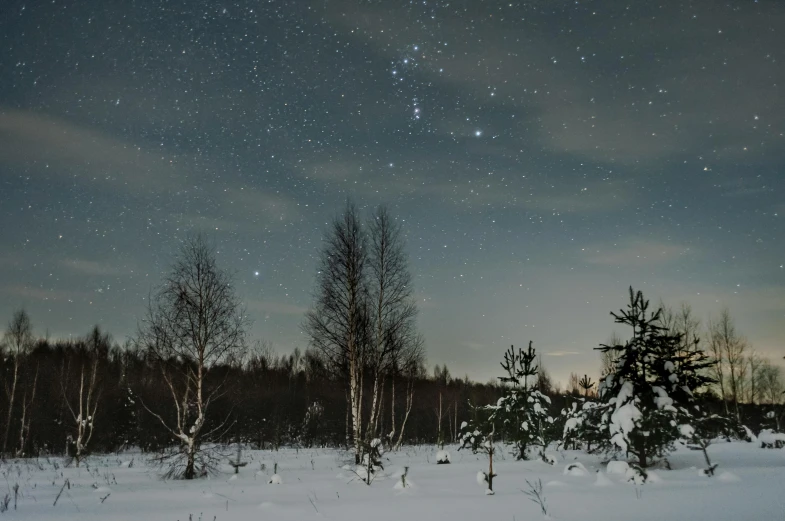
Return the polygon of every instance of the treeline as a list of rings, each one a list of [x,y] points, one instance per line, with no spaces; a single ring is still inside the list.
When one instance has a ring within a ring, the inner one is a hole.
[[[75,455],[80,442],[82,452],[111,452],[134,446],[149,452],[163,451],[173,446],[172,435],[150,411],[176,423],[177,408],[156,357],[128,343],[122,347],[98,327],[75,341],[35,338],[29,316],[22,310],[14,315],[6,332],[2,363],[3,391],[0,407],[3,421],[2,451],[6,456]],[[347,444],[347,403],[341,380],[334,375],[314,350],[277,356],[269,344],[260,343],[243,357],[211,367],[203,388],[223,390],[211,403],[203,431],[214,433],[209,440],[219,443],[243,442],[259,448],[331,446],[342,446]],[[430,376],[423,365],[410,377],[387,381],[381,394],[380,432],[389,433],[394,422],[400,427],[407,412],[407,397],[412,397],[403,443],[431,443],[455,440],[457,425],[468,415],[468,403],[490,402],[500,396],[500,386],[451,378],[446,368]],[[394,400],[403,405],[394,410],[389,406]],[[371,393],[371,378],[367,378],[366,392]]]

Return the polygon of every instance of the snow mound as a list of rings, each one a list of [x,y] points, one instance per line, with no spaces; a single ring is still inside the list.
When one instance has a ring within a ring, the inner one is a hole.
[[[742,481],[736,474],[729,472],[725,471],[720,474],[716,479],[720,481],[730,483],[734,483]]]
[[[757,439],[761,444],[762,447],[773,447],[777,446],[778,441],[781,444],[785,444],[785,433],[776,432],[771,429],[763,429],[758,435]]]
[[[275,485],[283,484],[283,480],[279,474],[273,474],[270,478],[268,482],[270,484],[277,484]]]
[[[570,464],[566,466],[563,473],[564,475],[579,476],[579,477],[588,475],[588,471],[583,464],[579,462],[575,462]]]
[[[451,460],[449,452],[448,452],[444,450],[439,450],[436,455],[436,458],[437,464],[450,464]]]
[[[607,469],[606,470],[607,474],[611,474],[626,475],[627,471],[629,467],[628,463],[625,461],[609,461],[607,465]]]
[[[607,487],[612,486],[612,482],[605,474],[598,470],[596,474],[596,479],[594,485],[600,487]]]

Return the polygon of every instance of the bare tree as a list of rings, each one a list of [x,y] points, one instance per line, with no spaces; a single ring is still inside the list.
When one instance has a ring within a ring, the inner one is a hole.
[[[111,341],[110,336],[101,332],[99,327],[95,326],[91,332],[85,339],[85,348],[83,352],[72,353],[72,357],[79,358],[79,366],[78,389],[71,390],[69,385],[71,378],[71,361],[65,362],[61,375],[61,384],[66,406],[71,415],[73,422],[74,433],[70,438],[73,444],[75,467],[79,467],[94,432],[96,417],[98,409],[100,390],[99,386],[100,362],[106,358]]]
[[[230,275],[218,267],[214,248],[208,245],[204,237],[196,236],[184,241],[170,272],[150,300],[145,318],[139,329],[138,336],[139,343],[147,348],[159,365],[163,379],[170,392],[176,411],[175,421],[168,420],[144,403],[145,407],[180,443],[185,462],[182,478],[191,479],[197,476],[196,460],[201,451],[201,441],[224,425],[226,420],[210,433],[202,432],[211,402],[221,394],[223,386],[220,382],[206,389],[206,377],[214,366],[227,360],[240,359],[239,353],[244,349],[248,319],[236,295]]]
[[[9,385],[9,379],[5,379],[5,390],[8,401],[8,410],[4,429],[1,454],[5,454],[8,447],[8,441],[18,386],[20,385],[20,370],[24,358],[32,346],[33,340],[32,326],[29,316],[25,310],[21,309],[14,313],[6,331],[4,340],[12,358],[12,372]]]
[[[760,373],[763,361],[763,359],[754,349],[750,349],[750,353],[747,357],[748,377],[749,388],[747,401],[752,404],[758,401],[760,393]]]
[[[740,420],[739,402],[741,397],[740,392],[742,385],[744,361],[748,345],[745,339],[737,333],[733,320],[728,309],[724,308],[716,321],[709,320],[710,352],[715,361],[713,378],[718,382],[723,400],[726,404],[726,412],[728,400],[732,401],[737,419]]]
[[[566,390],[567,393],[576,396],[580,396],[580,378],[577,373],[571,372],[569,376],[568,382]]]
[[[365,434],[369,440],[377,435],[377,431],[380,403],[380,395],[386,379],[411,347],[413,338],[411,334],[416,328],[415,323],[417,309],[413,296],[412,278],[409,270],[401,226],[390,215],[385,206],[379,206],[371,217],[369,227],[368,275],[367,279],[370,310],[370,319],[372,330],[368,356],[373,382],[369,423]]]
[[[393,383],[391,395],[391,413],[392,417],[391,430],[389,437],[392,444],[396,432],[395,385],[394,387],[395,378],[399,376],[405,381],[405,404],[404,413],[398,438],[392,447],[397,450],[403,442],[406,424],[413,406],[414,388],[414,380],[425,377],[424,364],[424,352],[423,347],[424,343],[422,335],[409,331],[410,339],[405,342],[407,348],[403,350],[400,362],[400,370],[397,366],[392,373]]]
[[[608,351],[600,351],[601,365],[600,375],[601,379],[605,378],[608,374],[613,374],[616,370],[615,350],[610,350]],[[606,344],[610,346],[616,346],[624,344],[622,339],[615,331],[610,337]]]
[[[771,363],[768,359],[764,359],[761,364],[760,371],[760,391],[761,401],[773,405],[781,404],[783,397],[783,391],[785,391],[785,383],[783,383],[782,372],[781,368]]]
[[[362,227],[358,210],[353,203],[348,202],[342,216],[334,219],[322,250],[317,279],[316,301],[313,308],[306,313],[304,328],[310,338],[311,346],[321,353],[337,373],[343,375],[346,382],[348,399],[347,422],[351,421],[356,463],[360,462],[362,451],[362,393],[368,334],[368,296],[365,284],[366,266],[368,255],[368,238]]]
[[[694,361],[699,349],[701,321],[695,316],[690,304],[686,302],[681,302],[679,308],[675,310],[667,306],[661,300],[660,307],[663,310],[660,317],[661,324],[671,335],[680,336],[677,355],[677,363],[681,363],[680,360]]]
[[[25,454],[25,448],[29,439],[33,415],[32,414],[32,408],[35,401],[37,386],[39,371],[39,364],[36,365],[31,385],[25,387],[21,402],[21,410],[19,426],[19,445],[15,455],[22,458]]]

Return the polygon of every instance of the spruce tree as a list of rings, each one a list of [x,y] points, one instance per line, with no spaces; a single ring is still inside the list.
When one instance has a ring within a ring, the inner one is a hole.
[[[630,287],[630,302],[625,310],[612,314],[616,322],[632,327],[632,337],[622,345],[601,345],[598,349],[603,352],[612,352],[616,368],[601,381],[599,391],[602,406],[601,428],[605,431],[606,448],[624,451],[634,456],[640,466],[646,468],[656,458],[667,454],[681,435],[678,425],[694,417],[689,407],[694,403],[693,391],[711,381],[701,371],[712,364],[697,346],[687,354],[682,354],[682,333],[670,333],[661,323],[662,308],[649,313],[649,304],[640,291],[636,292]]]

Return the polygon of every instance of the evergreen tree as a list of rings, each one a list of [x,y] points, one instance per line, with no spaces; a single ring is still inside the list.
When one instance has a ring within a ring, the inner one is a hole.
[[[519,348],[516,354],[513,345],[504,355],[504,360],[501,365],[508,375],[499,378],[502,383],[508,386],[504,395],[492,409],[492,418],[503,430],[506,439],[515,445],[514,454],[518,460],[527,459],[527,452],[530,446],[539,446],[542,456],[548,444],[554,437],[552,430],[553,420],[547,413],[552,400],[535,388],[539,368],[535,363],[537,355],[530,341],[526,351]]]
[[[630,302],[625,310],[612,314],[616,322],[633,327],[632,337],[623,345],[602,345],[598,349],[604,353],[612,351],[616,368],[601,381],[599,391],[602,410],[600,428],[605,431],[605,448],[621,450],[633,455],[641,467],[648,467],[653,459],[667,454],[681,434],[677,425],[695,417],[688,407],[694,403],[693,391],[709,382],[703,370],[711,365],[704,353],[697,347],[685,355],[682,349],[682,333],[668,331],[661,323],[662,308],[649,313],[649,304],[640,291],[635,292],[630,287]]]

